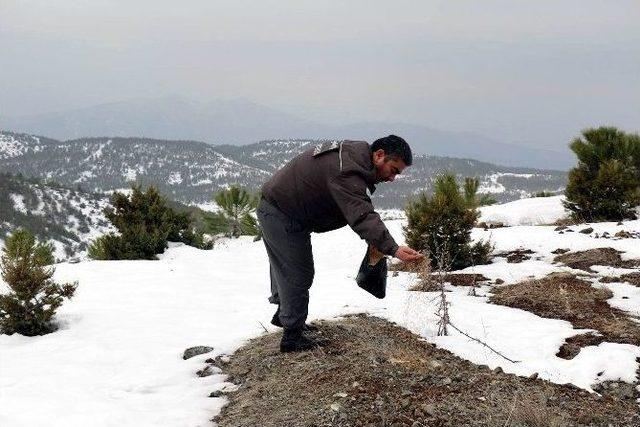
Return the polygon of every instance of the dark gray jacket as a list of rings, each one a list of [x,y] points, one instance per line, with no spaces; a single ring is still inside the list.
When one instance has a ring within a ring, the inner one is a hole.
[[[367,188],[371,194],[375,191],[376,175],[369,144],[362,141],[336,141],[319,144],[294,158],[281,169],[268,181],[262,186],[262,196],[286,215],[300,223],[305,229],[315,232],[323,232],[340,228],[347,224],[363,239],[377,248],[386,255],[394,255],[398,247],[374,208],[367,193]]]

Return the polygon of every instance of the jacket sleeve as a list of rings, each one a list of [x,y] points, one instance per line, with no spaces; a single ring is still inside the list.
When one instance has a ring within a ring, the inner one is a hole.
[[[368,243],[374,246],[384,254],[394,256],[398,248],[397,244],[382,221],[379,216],[375,211],[372,203],[366,192],[366,184],[361,177],[355,174],[342,174],[330,179],[328,183],[329,192],[338,206],[349,225],[360,237]]]

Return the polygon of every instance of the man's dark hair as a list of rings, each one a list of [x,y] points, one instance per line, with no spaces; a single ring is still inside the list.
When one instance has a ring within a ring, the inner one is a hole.
[[[412,153],[409,144],[401,137],[394,135],[389,135],[389,136],[378,139],[372,143],[371,147],[372,153],[380,149],[384,150],[385,155],[402,160],[406,166],[410,166],[412,163]]]

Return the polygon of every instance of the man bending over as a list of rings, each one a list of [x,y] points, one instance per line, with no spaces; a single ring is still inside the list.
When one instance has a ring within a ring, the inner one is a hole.
[[[366,190],[373,194],[377,183],[390,182],[413,162],[411,150],[405,139],[392,135],[377,140],[371,145],[362,141],[335,141],[321,143],[297,156],[288,163],[263,185],[262,196],[257,213],[270,263],[271,293],[270,302],[279,306],[272,320],[273,325],[284,327],[284,331],[280,346],[282,352],[302,351],[314,348],[319,344],[302,332],[313,327],[305,324],[308,313],[309,292],[314,276],[314,267],[310,236],[311,231],[319,233],[337,229],[348,224],[360,237],[386,255],[394,256],[404,261],[420,260],[424,255],[406,246],[398,246],[375,210]]]

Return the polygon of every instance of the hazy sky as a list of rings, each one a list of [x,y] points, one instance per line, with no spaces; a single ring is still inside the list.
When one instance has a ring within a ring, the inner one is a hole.
[[[640,1],[553,0],[507,1],[386,1],[258,0],[254,1],[174,0],[0,0],[0,114],[9,116],[61,110],[132,98],[183,95],[197,99],[244,98],[307,118],[338,124],[359,120],[411,122],[445,130],[478,132],[509,142],[557,148],[584,127],[610,123],[631,131],[640,131]]]

